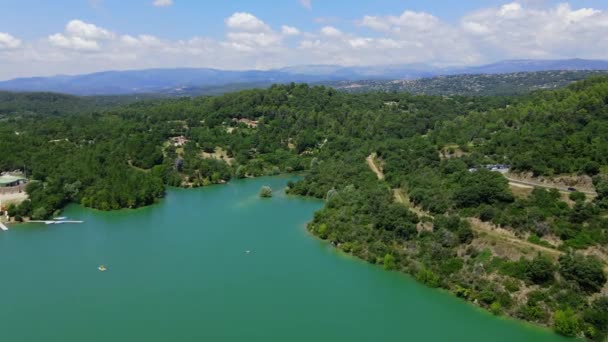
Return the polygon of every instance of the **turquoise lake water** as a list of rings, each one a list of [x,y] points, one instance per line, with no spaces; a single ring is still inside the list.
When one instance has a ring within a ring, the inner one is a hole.
[[[171,189],[160,203],[147,208],[107,213],[71,206],[62,215],[85,223],[70,225],[20,225],[0,234],[0,341],[14,342],[179,341],[521,341],[567,341],[549,331],[511,320],[495,317],[442,291],[427,288],[404,275],[384,270],[340,253],[307,233],[304,226],[324,204],[320,201],[290,197],[281,192],[290,177],[274,177],[232,182],[227,185],[191,190]],[[276,190],[273,199],[261,200],[257,194],[262,185],[269,185]],[[105,273],[96,269],[101,263],[109,267]]]

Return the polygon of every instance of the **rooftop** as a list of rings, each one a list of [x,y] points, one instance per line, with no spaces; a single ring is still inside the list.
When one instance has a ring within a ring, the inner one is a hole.
[[[1,175],[0,178],[0,185],[13,183],[21,180],[25,180],[26,178],[21,176],[5,175]]]

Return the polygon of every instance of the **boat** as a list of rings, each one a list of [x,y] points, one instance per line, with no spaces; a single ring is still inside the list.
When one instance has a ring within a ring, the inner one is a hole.
[[[101,272],[105,272],[107,270],[106,266],[102,265],[101,264],[98,268],[99,271]]]

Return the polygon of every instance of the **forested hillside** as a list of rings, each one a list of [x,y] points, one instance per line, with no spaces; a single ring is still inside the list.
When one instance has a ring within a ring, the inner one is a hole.
[[[325,199],[327,205],[316,214],[308,230],[342,250],[387,268],[409,273],[429,286],[442,287],[499,315],[503,314],[554,327],[561,334],[602,340],[608,332],[608,304],[605,267],[608,254],[608,78],[593,78],[562,90],[538,92],[520,97],[417,96],[404,93],[372,93],[348,94],[331,88],[292,84],[219,96],[138,102],[100,111],[86,105],[74,112],[71,98],[58,99],[59,105],[24,99],[21,112],[13,108],[0,118],[0,171],[26,167],[35,180],[27,187],[31,199],[8,211],[17,218],[46,218],[70,201],[105,210],[149,205],[162,196],[166,185],[192,187],[225,182],[229,179],[301,171],[305,178],[289,185],[288,193]],[[566,174],[592,176],[597,197],[576,192],[566,195],[556,190],[515,188],[500,174],[479,166],[489,164],[510,164],[515,171],[547,176]],[[57,109],[38,111],[30,108],[40,106]]]
[[[347,81],[332,83],[331,85],[340,90],[352,93],[357,93],[375,91],[391,92],[396,91],[424,95],[442,95],[451,96],[455,95],[476,96],[497,96],[520,95],[539,90],[551,90],[563,88],[576,81],[583,80],[592,76],[606,75],[607,71],[569,71],[562,70],[558,71],[523,72],[494,74],[477,74],[479,73],[432,77],[410,80],[391,80]]]
[[[0,118],[10,115],[14,116],[24,114],[57,115],[75,114],[94,111],[103,111],[116,106],[135,102],[145,98],[154,98],[154,96],[148,95],[110,96],[98,96],[82,97],[53,93],[32,93],[24,92],[20,93],[0,91]]]

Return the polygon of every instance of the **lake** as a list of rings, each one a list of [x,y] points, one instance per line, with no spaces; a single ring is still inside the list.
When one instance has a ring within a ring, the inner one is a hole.
[[[384,270],[343,254],[307,233],[305,225],[323,205],[321,201],[290,197],[282,192],[290,176],[237,181],[224,185],[192,190],[171,189],[159,204],[142,209],[113,212],[99,212],[72,205],[62,215],[85,223],[70,225],[13,225],[9,232],[0,232],[0,341],[20,342],[57,341],[65,342],[124,341],[511,341],[567,341],[549,331],[511,320],[495,317],[445,292],[425,287],[405,275]],[[260,199],[257,194],[264,184],[276,190],[272,199]],[[105,273],[97,269],[102,263],[109,268]]]

